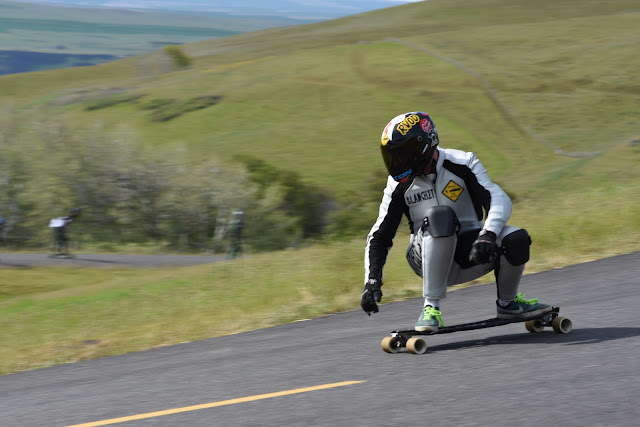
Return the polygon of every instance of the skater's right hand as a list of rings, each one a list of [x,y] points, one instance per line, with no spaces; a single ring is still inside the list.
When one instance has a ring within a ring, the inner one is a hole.
[[[377,313],[379,310],[376,302],[380,302],[383,295],[381,290],[382,282],[375,279],[369,279],[366,283],[362,294],[361,301],[361,306],[364,311],[369,315],[372,313]]]
[[[498,247],[496,243],[496,234],[487,230],[482,230],[479,234],[478,238],[473,242],[469,257],[469,260],[476,265],[488,263],[492,263],[494,261]]]

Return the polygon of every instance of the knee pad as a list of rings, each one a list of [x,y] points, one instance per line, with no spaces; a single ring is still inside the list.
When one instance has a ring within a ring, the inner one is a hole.
[[[510,264],[517,266],[524,264],[530,259],[530,246],[532,242],[531,239],[526,230],[520,229],[509,234],[503,238],[501,247],[505,257]]]
[[[435,238],[452,236],[456,233],[459,223],[456,215],[453,209],[447,206],[435,206],[428,210],[424,219],[423,228],[422,226],[423,234],[426,230],[430,236]]]

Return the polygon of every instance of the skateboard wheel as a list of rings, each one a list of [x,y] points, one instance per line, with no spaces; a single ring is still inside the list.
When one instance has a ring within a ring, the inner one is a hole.
[[[565,334],[570,332],[572,329],[572,323],[570,319],[569,318],[561,317],[556,317],[552,322],[552,326],[554,331],[557,333]]]
[[[394,337],[384,337],[381,343],[382,350],[388,353],[396,353],[400,351],[401,347],[401,345],[398,339]]]
[[[525,328],[530,332],[535,333],[539,333],[543,331],[544,329],[544,321],[541,319],[533,319],[535,320],[530,320],[525,322]]]
[[[424,339],[413,337],[407,340],[406,348],[410,353],[417,354],[424,354],[427,350],[427,345]]]

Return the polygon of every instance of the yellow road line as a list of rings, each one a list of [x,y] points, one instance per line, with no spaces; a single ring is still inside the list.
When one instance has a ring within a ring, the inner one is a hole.
[[[74,425],[67,427],[87,427],[102,426],[130,421],[156,417],[210,408],[254,401],[289,395],[302,393],[339,387],[362,383],[366,381],[347,381],[289,390],[239,398],[216,402],[212,402],[198,405],[177,408],[135,415],[98,421]]]

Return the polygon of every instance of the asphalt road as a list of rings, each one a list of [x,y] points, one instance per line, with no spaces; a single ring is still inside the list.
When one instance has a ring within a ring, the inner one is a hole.
[[[383,353],[379,342],[392,329],[414,325],[422,302],[416,299],[382,305],[380,313],[368,317],[359,310],[261,330],[73,364],[63,365],[0,377],[0,425],[8,427],[89,425],[154,426],[369,426],[409,425],[466,426],[636,426],[640,417],[638,398],[640,394],[640,322],[636,306],[640,305],[640,252],[525,276],[520,289],[528,296],[561,307],[561,314],[572,319],[575,330],[563,336],[550,330],[537,334],[527,333],[521,323],[492,328],[428,337],[429,351],[423,355]],[[452,291],[442,306],[444,321],[450,324],[482,319],[494,316],[494,284],[488,284]]]
[[[23,267],[46,266],[64,266],[87,267],[97,268],[100,267],[123,267],[127,268],[142,267],[161,267],[188,266],[219,261],[225,259],[225,255],[137,255],[115,254],[76,254],[71,258],[51,257],[46,253],[0,253],[0,267]]]

